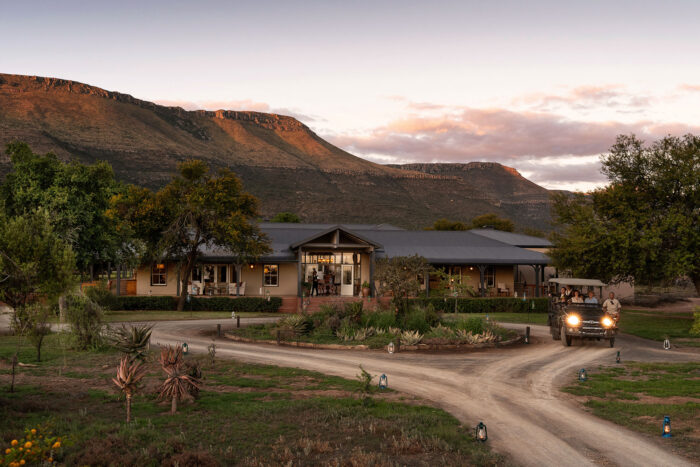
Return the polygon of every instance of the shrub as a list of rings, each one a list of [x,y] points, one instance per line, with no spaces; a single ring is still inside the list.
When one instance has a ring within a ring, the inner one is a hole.
[[[530,298],[523,300],[519,298],[507,297],[492,297],[488,298],[457,298],[457,311],[461,313],[491,313],[504,312],[525,313],[530,312],[543,313],[548,311],[548,298]],[[446,299],[434,297],[435,298],[422,298],[412,299],[412,303],[425,306],[432,305],[435,310],[443,312],[454,312],[455,306],[455,299],[451,298]],[[535,306],[533,310],[532,306],[533,302]]]
[[[208,298],[192,297],[185,305],[185,311],[206,311],[249,312],[277,312],[281,306],[283,300],[279,297],[270,297],[269,302],[266,298],[258,297],[212,297]],[[115,298],[115,302],[110,309],[115,310],[138,310],[161,311],[173,311],[177,309],[177,298],[169,296],[120,296]]]
[[[85,287],[83,294],[106,310],[113,310],[118,303],[118,297],[111,292],[108,287],[108,283],[105,281],[100,281],[94,286]]]
[[[396,316],[394,312],[389,310],[385,311],[378,311],[367,313],[365,317],[365,326],[372,326],[379,329],[387,329],[396,325]]]
[[[696,307],[694,313],[694,322],[689,332],[692,335],[700,336],[700,307]]]
[[[286,317],[279,321],[279,325],[280,329],[287,331],[291,331],[294,336],[298,336],[308,334],[312,329],[312,324],[309,318],[304,315],[296,314],[294,315],[290,315]]]
[[[401,333],[400,339],[401,345],[416,345],[422,341],[423,335],[417,331],[412,331],[408,330]]]
[[[35,428],[25,429],[25,436],[18,439],[13,439],[8,448],[3,448],[0,454],[0,465],[4,466],[37,465],[53,465],[57,457],[61,456],[62,439],[59,437],[54,436],[50,430],[41,426]]]
[[[152,332],[153,325],[131,325],[133,326],[122,325],[111,332],[110,339],[111,343],[122,353],[129,357],[129,361],[139,360],[144,361],[147,354],[147,350]]]
[[[460,330],[473,333],[474,334],[480,334],[484,332],[485,326],[483,318],[474,317],[470,317],[472,318],[461,319],[455,322],[454,326],[456,330]]]
[[[350,321],[355,323],[359,323],[362,317],[363,313],[363,303],[360,301],[354,302],[346,303],[344,308],[344,312],[345,317],[349,319]]]
[[[418,306],[414,306],[404,317],[403,322],[403,329],[418,331],[423,334],[429,331],[432,326],[436,326],[441,322],[439,317],[432,307],[422,308]]]
[[[76,340],[77,347],[82,350],[99,346],[102,342],[102,334],[104,329],[103,316],[103,311],[101,307],[93,301],[83,295],[71,295],[66,298],[66,316],[70,324],[72,332]]]

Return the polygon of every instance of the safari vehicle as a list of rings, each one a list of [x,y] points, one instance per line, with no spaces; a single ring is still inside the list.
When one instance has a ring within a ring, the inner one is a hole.
[[[561,303],[553,300],[550,304],[548,320],[551,334],[554,340],[561,340],[564,346],[571,346],[573,338],[587,339],[608,340],[610,347],[614,347],[617,328],[615,320],[604,312],[600,304],[571,304]]]

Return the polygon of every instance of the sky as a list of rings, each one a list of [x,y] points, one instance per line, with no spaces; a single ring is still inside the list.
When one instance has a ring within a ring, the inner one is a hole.
[[[71,1],[41,1],[23,2],[0,0],[0,72],[66,78],[133,95],[142,99],[188,108],[253,110],[294,115],[322,137],[356,155],[380,163],[495,161],[515,168],[530,180],[552,189],[590,190],[606,184],[600,170],[600,155],[606,153],[619,133],[633,133],[649,142],[669,134],[700,133],[700,1],[489,1],[294,1]]]

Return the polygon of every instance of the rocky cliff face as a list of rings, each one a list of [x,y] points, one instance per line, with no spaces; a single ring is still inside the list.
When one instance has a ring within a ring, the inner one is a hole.
[[[491,212],[509,216],[520,225],[548,228],[547,191],[523,178],[512,169],[489,163],[455,164],[414,164],[402,166],[382,166],[357,157],[323,140],[304,124],[289,116],[232,110],[188,111],[181,108],[162,106],[127,95],[64,79],[0,74],[0,148],[13,139],[27,141],[36,152],[53,152],[63,159],[76,158],[88,163],[108,159],[120,179],[153,188],[167,184],[178,162],[191,158],[201,158],[214,167],[230,167],[240,175],[247,189],[260,198],[264,215],[271,215],[282,210],[298,212],[306,221],[387,222],[408,227],[424,227],[440,217],[467,220],[476,215]],[[0,152],[0,176],[8,167],[7,156]],[[517,204],[528,205],[535,202],[537,209],[516,209]]]

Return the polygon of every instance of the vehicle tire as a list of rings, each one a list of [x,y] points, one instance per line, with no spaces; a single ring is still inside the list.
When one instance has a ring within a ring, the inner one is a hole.
[[[563,324],[560,331],[560,338],[562,342],[562,345],[566,347],[571,346],[572,342],[572,336],[567,336],[566,333],[565,329],[565,325]]]
[[[609,344],[611,348],[613,348],[615,343],[615,338],[613,337],[609,339]]]

